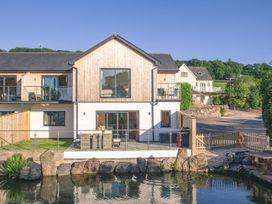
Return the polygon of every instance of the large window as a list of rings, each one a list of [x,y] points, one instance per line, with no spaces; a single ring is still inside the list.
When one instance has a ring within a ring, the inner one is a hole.
[[[14,113],[14,111],[0,111],[0,116],[2,116]]]
[[[0,101],[15,101],[17,96],[16,91],[16,76],[0,76]]]
[[[114,98],[129,98],[130,96],[130,69],[101,69],[101,89],[100,93],[101,97]]]
[[[45,111],[44,114],[44,126],[65,126],[65,111]]]
[[[169,111],[161,111],[161,127],[171,127],[171,112]]]

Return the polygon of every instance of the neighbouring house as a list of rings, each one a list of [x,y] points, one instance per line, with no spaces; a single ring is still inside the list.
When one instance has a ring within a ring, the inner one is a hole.
[[[186,82],[190,84],[191,84],[193,91],[193,101],[196,103],[201,103],[205,105],[211,105],[212,103],[212,95],[215,91],[213,85],[213,80],[206,67],[198,67],[188,66],[184,64],[179,67],[179,71],[176,73],[175,77],[176,83],[182,83]]]
[[[81,54],[75,53],[0,53],[0,115],[9,114],[15,112],[30,111],[30,138],[76,138],[81,132],[95,130],[102,126],[113,130],[113,137],[124,139],[127,135],[129,140],[144,141],[158,141],[161,133],[177,128],[177,114],[180,105],[179,98],[179,87],[175,82],[175,77],[172,73],[179,73],[179,69],[175,64],[171,56],[167,54],[149,54],[118,35],[113,35]],[[164,80],[164,75],[171,75],[174,81]],[[150,135],[150,130],[154,130]]]

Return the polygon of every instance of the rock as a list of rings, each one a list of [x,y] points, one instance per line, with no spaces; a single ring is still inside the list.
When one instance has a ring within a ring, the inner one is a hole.
[[[63,163],[62,165],[61,163],[57,169],[57,175],[60,176],[66,176],[71,174],[71,164],[67,163]]]
[[[244,170],[242,165],[234,163],[230,165],[228,169],[229,172],[235,173],[239,173],[243,171]]]
[[[131,171],[131,163],[129,162],[121,162],[119,163],[118,163],[115,169],[115,172],[118,173],[130,173]]]
[[[41,168],[40,164],[33,162],[32,162],[30,166],[31,167],[23,167],[21,171],[20,172],[19,179],[28,180],[36,180],[40,178],[41,176]]]
[[[40,160],[42,168],[42,172],[43,176],[55,176],[57,171],[56,161],[54,157],[54,155],[55,155],[53,151],[49,150],[45,152],[40,156]]]
[[[115,169],[116,163],[113,161],[106,161],[104,162],[103,162],[100,164],[99,173],[105,174],[109,174],[113,173],[114,169]]]
[[[147,166],[146,159],[139,157],[137,159],[137,164],[139,168],[140,172],[145,173],[147,169]]]
[[[6,161],[0,161],[0,177],[6,177],[7,175],[7,173],[6,173],[4,168]]]
[[[252,158],[249,156],[247,156],[243,158],[241,162],[243,165],[252,165]]]
[[[20,172],[19,179],[28,180],[28,176],[30,172],[30,167],[23,167]]]
[[[82,162],[74,162],[71,167],[71,174],[83,174],[84,172],[84,167],[86,162],[84,161],[80,161]]]
[[[133,163],[132,162],[131,167],[130,173],[136,174],[140,173],[140,169],[138,165],[139,164]]]
[[[208,172],[208,161],[206,156],[205,153],[201,153],[197,155],[195,155],[190,157],[188,161],[190,170],[192,172]]]
[[[156,173],[161,172],[161,162],[158,160],[153,158],[149,158],[148,160],[147,158],[147,168],[148,172],[152,173]]]
[[[187,171],[189,170],[188,161],[187,163],[188,157],[187,150],[183,148],[180,148],[178,151],[176,159],[177,166],[177,170],[180,171]]]
[[[224,164],[228,164],[234,161],[235,154],[233,153],[226,153],[226,155],[223,161]]]
[[[84,167],[84,173],[89,174],[94,174],[98,173],[100,165],[100,161],[98,159],[94,158],[87,160]]]
[[[36,180],[40,178],[41,176],[41,165],[35,162],[32,162],[32,163],[30,167],[30,171],[28,180]]]
[[[175,164],[176,160],[177,159],[171,158],[166,158],[162,160],[161,165],[161,171],[166,172],[172,172],[170,171],[174,170],[172,166]]]

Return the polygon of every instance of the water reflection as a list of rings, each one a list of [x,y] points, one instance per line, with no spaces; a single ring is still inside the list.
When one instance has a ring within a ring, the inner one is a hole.
[[[103,176],[99,175],[95,176],[79,175],[68,177],[63,177],[59,178],[53,177],[45,177],[40,181],[34,182],[4,181],[0,181],[0,203],[85,203],[177,203],[238,203],[272,203],[272,191],[267,187],[262,186],[258,183],[251,181],[238,179],[215,175],[168,174],[152,174],[148,175],[111,175]]]

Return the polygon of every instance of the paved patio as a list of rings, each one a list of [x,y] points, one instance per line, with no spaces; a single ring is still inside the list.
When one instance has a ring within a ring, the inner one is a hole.
[[[175,143],[172,144],[170,148],[170,144],[166,143],[153,142],[148,144],[149,143],[140,142],[132,141],[134,142],[128,141],[130,142],[122,142],[120,146],[118,147],[114,147],[111,149],[96,149],[84,150],[87,151],[127,151],[146,150],[174,150],[178,149],[178,148]],[[72,145],[70,147],[65,150],[66,151],[85,151],[78,148],[77,148]]]

